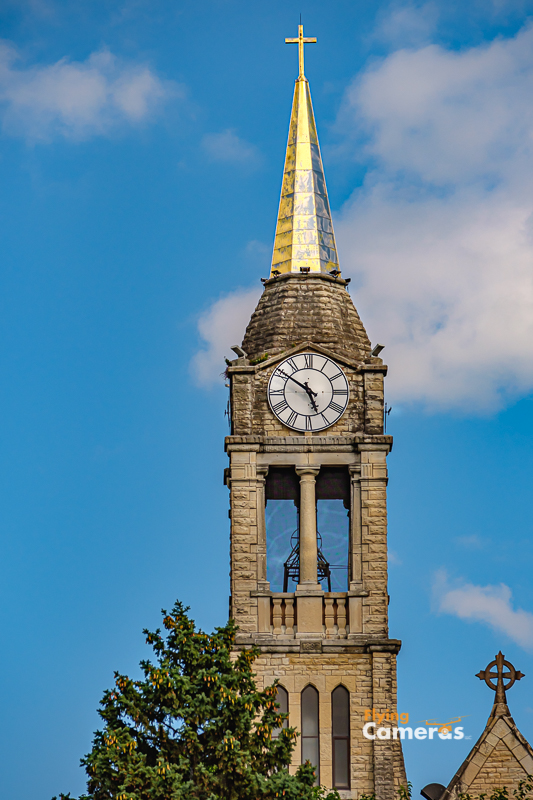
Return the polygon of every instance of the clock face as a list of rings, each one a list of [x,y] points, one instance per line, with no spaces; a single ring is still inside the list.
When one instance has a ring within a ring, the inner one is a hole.
[[[310,352],[298,354],[286,359],[276,367],[269,381],[267,393],[270,406],[273,412],[284,425],[299,431],[320,431],[334,424],[342,415],[346,409],[349,398],[349,390],[347,378],[341,368],[333,361],[325,356]]]

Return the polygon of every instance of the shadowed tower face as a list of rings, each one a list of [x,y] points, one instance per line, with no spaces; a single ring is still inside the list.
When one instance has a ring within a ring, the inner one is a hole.
[[[296,83],[271,276],[243,337],[242,355],[229,365],[231,433],[225,440],[230,463],[225,478],[230,491],[231,545],[231,615],[239,626],[236,649],[258,646],[257,681],[262,687],[280,680],[279,703],[289,713],[289,723],[301,732],[291,769],[307,759],[313,762],[321,783],[338,789],[344,799],[374,793],[379,800],[392,800],[399,785],[406,785],[400,740],[366,739],[362,732],[366,713],[396,713],[396,656],[401,644],[388,633],[386,459],[393,440],[383,432],[383,380],[387,370],[380,358],[372,356],[370,342],[340,273],[308,85],[303,68],[303,27],[299,27],[298,42],[300,73]]]

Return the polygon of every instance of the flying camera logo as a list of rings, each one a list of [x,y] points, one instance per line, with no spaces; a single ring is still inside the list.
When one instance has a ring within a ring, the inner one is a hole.
[[[436,737],[442,740],[459,740],[465,738],[464,728],[456,725],[463,720],[465,715],[453,719],[447,722],[440,723],[434,720],[422,720],[418,722],[425,726],[413,728],[408,726],[409,716],[407,712],[402,713],[392,712],[387,709],[383,712],[367,708],[364,712],[364,724],[362,730],[363,735],[370,740],[402,739],[432,740]]]

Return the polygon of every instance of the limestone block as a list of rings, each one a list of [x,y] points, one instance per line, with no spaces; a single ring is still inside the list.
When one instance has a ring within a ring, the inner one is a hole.
[[[521,761],[529,755],[527,751],[518,741],[512,749],[512,753],[515,758],[519,761]]]
[[[527,754],[520,760],[520,764],[528,776],[529,775],[533,775],[533,757]]]
[[[258,606],[258,631],[263,632],[270,632],[270,597],[261,597],[257,598]]]
[[[478,752],[472,757],[471,762],[480,768],[482,767],[485,762],[487,758],[487,756],[480,752]]]
[[[471,784],[478,773],[479,769],[476,764],[470,763],[467,767],[465,771],[462,776],[463,782],[467,787]]]
[[[511,732],[511,731],[507,723],[501,718],[500,718],[493,727],[492,731],[498,738],[503,739],[507,734]]]
[[[363,605],[363,598],[359,597],[349,597],[349,620],[350,634],[361,633],[363,632],[363,619],[362,615]]]
[[[298,596],[296,600],[297,606],[298,634],[307,633],[322,633],[323,628],[322,623],[322,596],[315,597],[311,596],[307,597],[302,596]]]

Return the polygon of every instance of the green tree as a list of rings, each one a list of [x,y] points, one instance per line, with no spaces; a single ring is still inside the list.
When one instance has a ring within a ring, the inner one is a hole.
[[[513,790],[513,797],[517,800],[531,800],[533,789],[533,776],[528,774],[525,778],[519,781],[518,788]],[[484,793],[477,795],[477,800],[510,800],[509,791],[507,787],[495,787],[491,794]],[[459,800],[475,800],[476,796],[468,793],[459,793]]]
[[[242,650],[236,658],[230,657],[237,627],[232,621],[209,635],[197,629],[182,604],[177,601],[171,613],[163,612],[164,631],[144,632],[156,658],[140,662],[144,678],[136,681],[115,672],[115,688],[104,693],[99,713],[105,725],[94,734],[92,751],[81,760],[88,775],[87,792],[79,800],[256,800],[283,798],[287,800],[335,800],[339,795],[314,786],[315,774],[310,763],[301,766],[295,775],[289,774],[288,767],[297,737],[295,729],[282,727],[285,715],[279,713],[275,684],[262,691],[256,689],[252,667],[258,652],[253,649]],[[62,800],[71,796],[61,794]]]

